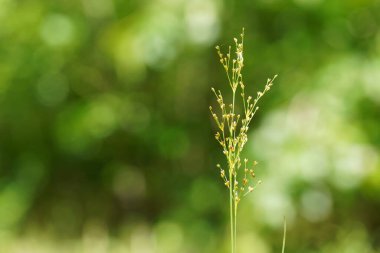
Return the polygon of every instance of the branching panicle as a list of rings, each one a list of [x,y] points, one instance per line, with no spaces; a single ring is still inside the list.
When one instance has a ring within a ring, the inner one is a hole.
[[[231,237],[231,250],[235,253],[236,247],[236,217],[238,204],[242,198],[254,190],[261,181],[255,182],[255,174],[254,170],[257,163],[255,160],[250,167],[247,158],[244,159],[244,177],[238,174],[242,164],[240,156],[248,139],[247,135],[250,122],[259,108],[257,105],[258,101],[270,90],[277,75],[268,80],[263,90],[258,92],[255,98],[251,96],[246,97],[245,90],[245,85],[243,80],[242,71],[244,64],[243,47],[244,35],[244,28],[239,40],[234,37],[235,47],[235,53],[236,57],[231,57],[231,46],[229,46],[227,54],[223,54],[219,46],[216,46],[217,53],[226,75],[230,87],[232,91],[232,102],[226,105],[224,98],[220,90],[211,89],[215,96],[220,109],[219,117],[210,105],[210,111],[218,127],[215,137],[218,142],[221,146],[227,162],[228,170],[223,170],[219,164],[217,166],[220,170],[220,175],[230,192]],[[235,100],[237,91],[240,93],[242,104],[242,112],[238,114],[235,110],[236,102]]]

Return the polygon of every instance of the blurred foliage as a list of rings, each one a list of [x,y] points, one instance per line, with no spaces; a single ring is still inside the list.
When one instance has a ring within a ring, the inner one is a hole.
[[[264,183],[241,204],[238,237],[239,252],[280,253],[282,234],[282,218],[286,216],[288,228],[286,253],[380,252],[380,85],[380,2],[376,0],[259,0],[255,1],[209,0],[130,0],[32,1],[0,0],[0,252],[129,252],[133,253],[208,252],[228,252],[228,194],[220,180],[214,164],[222,158],[212,134],[214,126],[207,108],[213,102],[210,86],[222,89],[227,88],[214,48],[217,43],[225,49],[245,26],[245,77],[247,93],[254,93],[265,85],[266,78],[278,73],[279,77],[270,95],[264,99],[250,135],[247,157],[260,161],[258,175]]]

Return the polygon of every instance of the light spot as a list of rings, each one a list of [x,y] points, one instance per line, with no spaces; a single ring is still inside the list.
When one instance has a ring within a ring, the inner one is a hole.
[[[200,44],[209,45],[213,43],[216,39],[218,35],[220,30],[220,26],[217,11],[215,4],[211,1],[189,1],[186,11],[185,16],[186,27],[189,40],[195,44]]]
[[[283,183],[281,183],[281,178],[276,179],[272,177],[264,181],[255,191],[255,197],[250,199],[254,208],[256,209],[255,214],[259,213],[260,220],[264,223],[274,228],[281,228],[283,225],[283,218],[286,217],[287,223],[291,225],[293,223],[295,216],[295,210],[292,204],[289,196],[284,191],[284,186],[281,190],[278,186],[283,186]]]
[[[108,232],[105,226],[102,221],[98,220],[92,220],[88,222],[87,222],[84,227],[83,242],[83,253],[104,253],[108,252],[109,243],[109,239]]]
[[[0,7],[1,5],[0,12],[0,19],[1,19],[8,16],[10,12],[15,6],[16,5],[15,1],[9,0],[0,0]]]
[[[297,163],[299,167],[300,176],[305,180],[310,182],[319,181],[325,178],[329,175],[328,162],[327,155],[322,147],[318,148],[311,148],[302,153],[300,153],[298,157],[295,158]]]
[[[326,192],[315,190],[310,190],[303,193],[301,200],[301,212],[304,217],[308,220],[312,222],[317,222],[325,220],[328,217],[332,210],[332,200],[330,195]]]
[[[40,35],[43,41],[49,46],[54,47],[64,46],[72,42],[74,38],[74,25],[72,21],[68,16],[61,14],[51,14],[46,17],[43,21],[40,27]]]
[[[378,158],[377,153],[370,147],[358,145],[349,145],[345,146],[341,145],[343,146],[337,148],[336,153],[336,157],[334,160],[335,165],[333,173],[332,182],[338,187],[343,190],[350,189],[357,187],[362,181],[374,168],[374,163],[375,165]]]
[[[117,124],[117,117],[113,109],[109,104],[103,103],[99,103],[99,104],[95,102],[91,107],[88,112],[85,119],[85,123],[91,135],[95,138],[99,138],[101,139],[110,135],[115,128]]]
[[[156,252],[159,253],[175,253],[180,252],[184,242],[184,235],[182,229],[178,224],[171,222],[161,222],[154,228],[156,243]]]
[[[237,252],[254,252],[267,253],[271,252],[269,248],[267,243],[260,237],[256,234],[252,233],[247,233],[245,234],[239,235],[237,239],[238,243],[237,248],[238,248]]]
[[[101,0],[82,0],[83,7],[86,14],[91,17],[100,18],[110,16],[114,11],[113,1]]]
[[[138,225],[132,232],[130,239],[130,252],[133,253],[153,253],[154,251],[154,237],[151,230],[146,226],[144,225]]]
[[[362,80],[363,78],[364,87],[366,95],[379,105],[380,105],[380,86],[378,80],[380,80],[380,72],[378,71],[380,67],[380,61],[376,59],[376,61],[368,63],[364,65],[365,67],[361,76]],[[377,41],[379,49],[379,54],[380,52],[380,32]]]

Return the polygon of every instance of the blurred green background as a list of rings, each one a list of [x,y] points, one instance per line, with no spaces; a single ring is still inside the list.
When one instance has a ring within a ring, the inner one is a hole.
[[[227,91],[228,87],[215,50],[215,44],[227,49],[245,26],[245,65],[244,74],[247,93],[254,94],[263,87],[267,78],[279,73],[272,91],[262,101],[260,110],[252,125],[245,156],[260,162],[256,173],[264,183],[241,202],[238,220],[238,252],[273,253],[281,250],[283,216],[287,218],[288,227],[286,252],[299,253],[372,253],[380,251],[380,2],[376,0],[258,0],[254,1],[210,0],[117,0],[43,1],[0,0],[0,253],[43,253],[47,252],[94,253],[198,253],[229,252],[228,193],[215,166],[224,159],[213,135],[215,127],[207,107],[215,104],[210,86]]]

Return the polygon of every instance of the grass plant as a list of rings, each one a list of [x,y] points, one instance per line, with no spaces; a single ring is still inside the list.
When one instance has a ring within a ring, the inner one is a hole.
[[[230,234],[231,236],[231,253],[236,253],[237,212],[240,200],[255,189],[261,182],[260,180],[255,180],[255,167],[259,164],[255,161],[250,163],[247,158],[242,159],[241,157],[244,147],[248,140],[248,134],[249,126],[254,116],[259,109],[257,104],[262,97],[270,90],[277,75],[267,81],[263,90],[258,92],[255,98],[246,95],[242,72],[244,65],[244,57],[243,53],[244,47],[244,28],[240,36],[240,40],[234,37],[235,49],[232,57],[231,46],[228,47],[228,53],[221,52],[221,48],[216,45],[217,54],[225,72],[232,95],[232,100],[228,103],[224,98],[220,90],[211,89],[215,96],[219,108],[217,113],[211,105],[209,108],[212,116],[216,123],[218,129],[215,134],[215,138],[222,147],[222,151],[226,159],[226,170],[223,165],[217,164],[221,177],[229,191]]]

